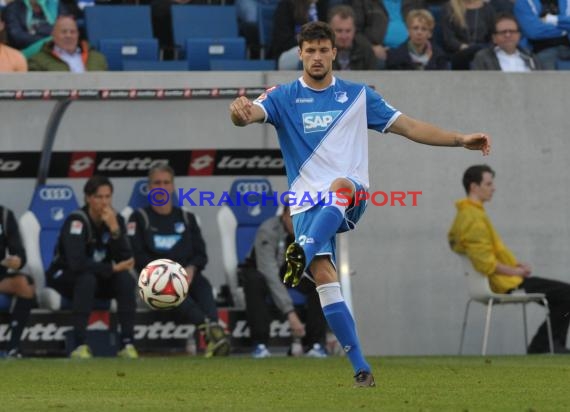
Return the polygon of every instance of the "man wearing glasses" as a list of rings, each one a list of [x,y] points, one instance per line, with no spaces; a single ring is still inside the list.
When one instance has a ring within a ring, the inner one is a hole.
[[[521,37],[521,35],[518,24],[514,16],[507,14],[499,14],[495,21],[495,29],[492,37],[493,47],[482,49],[476,55],[472,64],[472,70],[500,70],[506,72],[528,72],[536,70],[542,70],[543,68],[539,60],[532,54],[518,47]]]

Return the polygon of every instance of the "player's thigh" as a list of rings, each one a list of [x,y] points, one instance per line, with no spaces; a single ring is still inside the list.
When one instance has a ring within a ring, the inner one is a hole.
[[[330,255],[321,255],[315,257],[311,263],[310,267],[310,271],[313,278],[317,286],[325,284],[334,282],[338,282],[338,277],[335,266],[332,263]]]

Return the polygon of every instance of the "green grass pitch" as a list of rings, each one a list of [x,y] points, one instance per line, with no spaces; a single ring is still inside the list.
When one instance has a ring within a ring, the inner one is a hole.
[[[82,361],[65,359],[40,359],[0,360],[0,411],[297,411],[485,411],[521,411],[525,412],[570,411],[570,356],[535,356],[491,357],[371,357],[377,384],[376,388],[352,388],[352,372],[347,359],[338,356],[325,359],[276,358],[255,360],[245,357],[204,359],[199,357],[150,357],[133,360],[102,358]]]

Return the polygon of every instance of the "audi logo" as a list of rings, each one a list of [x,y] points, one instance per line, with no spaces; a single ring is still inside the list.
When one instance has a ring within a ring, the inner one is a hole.
[[[267,182],[261,181],[246,181],[237,183],[236,190],[241,193],[251,192],[260,193],[269,193],[271,190],[270,186]]]
[[[39,190],[39,195],[42,200],[49,201],[56,201],[69,200],[73,198],[73,193],[72,189],[65,187],[51,187],[47,188],[43,188]]]

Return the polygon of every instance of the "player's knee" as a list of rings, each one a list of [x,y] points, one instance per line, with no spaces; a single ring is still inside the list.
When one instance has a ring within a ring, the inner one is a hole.
[[[354,185],[349,179],[345,178],[338,178],[334,179],[330,186],[330,190],[334,192],[341,192],[344,194],[352,196],[354,192]]]
[[[29,299],[33,298],[35,293],[35,289],[33,283],[29,281],[27,277],[23,275],[18,276],[14,277],[13,282],[14,294],[19,297],[26,298],[24,299]]]

